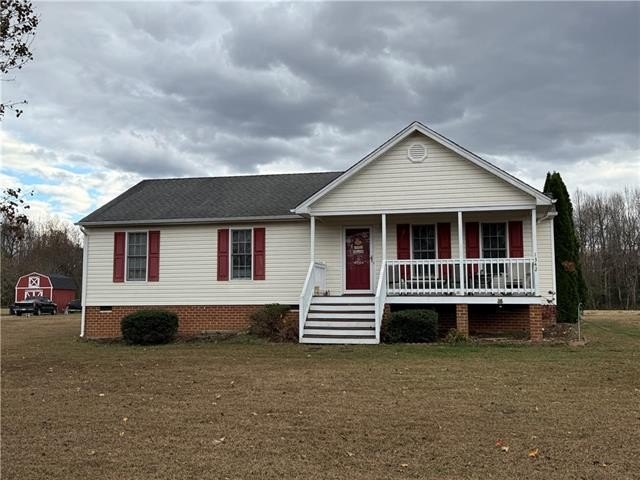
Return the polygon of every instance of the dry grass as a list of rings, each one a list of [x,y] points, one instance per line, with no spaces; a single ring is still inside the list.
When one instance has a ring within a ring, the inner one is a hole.
[[[420,478],[562,478],[637,478],[640,471],[640,314],[588,313],[585,332],[590,344],[579,349],[565,346],[393,346],[337,347],[192,342],[149,348],[89,343],[77,340],[79,316],[2,318],[2,479],[76,479],[293,478],[354,479]],[[510,447],[507,453],[495,445],[498,439]],[[538,448],[537,458],[527,456],[531,448]]]

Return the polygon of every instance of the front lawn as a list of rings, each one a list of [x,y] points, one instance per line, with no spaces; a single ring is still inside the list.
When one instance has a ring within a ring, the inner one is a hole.
[[[55,479],[320,478],[324,479],[453,478],[636,479],[640,469],[640,314],[589,314],[584,330],[589,342],[586,347],[517,345],[316,347],[312,346],[193,342],[154,347],[130,347],[119,344],[99,344],[77,340],[79,316],[3,317],[2,322],[2,479]]]

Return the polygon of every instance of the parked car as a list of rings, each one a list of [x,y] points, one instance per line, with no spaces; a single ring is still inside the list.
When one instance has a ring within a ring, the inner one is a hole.
[[[54,315],[57,313],[57,305],[48,298],[44,297],[31,297],[29,298],[14,304],[14,308],[15,314],[19,316],[25,313],[36,315],[47,313]]]
[[[70,302],[69,302],[65,308],[65,312],[66,314],[74,312],[81,312],[82,310],[81,300],[79,299],[75,299]]]

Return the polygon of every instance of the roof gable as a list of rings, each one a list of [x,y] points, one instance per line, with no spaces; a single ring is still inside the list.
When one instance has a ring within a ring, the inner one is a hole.
[[[418,133],[423,135],[432,141],[450,150],[479,168],[491,174],[530,196],[536,204],[549,205],[553,203],[551,199],[538,190],[467,150],[427,127],[419,122],[414,122],[388,140],[312,196],[299,204],[294,211],[299,214],[308,213],[310,206],[327,195],[363,169],[377,160],[412,135]]]

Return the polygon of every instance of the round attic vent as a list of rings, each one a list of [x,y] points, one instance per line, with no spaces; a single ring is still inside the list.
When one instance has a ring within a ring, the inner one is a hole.
[[[427,146],[422,143],[412,143],[408,148],[407,155],[410,160],[415,163],[422,162],[427,156]]]

